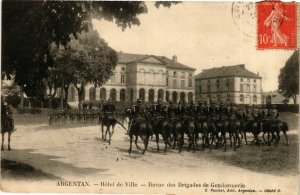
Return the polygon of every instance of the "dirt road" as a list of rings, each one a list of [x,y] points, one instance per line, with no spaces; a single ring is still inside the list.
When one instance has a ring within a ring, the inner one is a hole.
[[[274,189],[280,190],[282,194],[297,194],[298,175],[290,175],[280,176],[269,174],[264,174],[233,166],[226,163],[208,157],[218,151],[202,151],[190,152],[186,150],[179,154],[176,150],[170,150],[166,153],[156,151],[156,142],[150,141],[149,149],[144,156],[134,145],[132,154],[128,154],[129,141],[123,129],[117,127],[113,136],[111,145],[101,139],[99,126],[93,125],[59,125],[49,126],[45,123],[32,125],[16,125],[18,130],[12,135],[12,151],[4,151],[1,155],[2,159],[20,162],[31,166],[45,173],[50,174],[62,180],[18,180],[6,179],[1,181],[1,189],[7,191],[30,192],[87,192],[108,193],[112,192],[127,193],[184,193],[209,194],[218,191],[234,189],[238,194],[238,190],[255,190],[255,192],[262,192]],[[238,185],[233,188],[221,186],[216,188],[215,184],[222,184]],[[75,184],[89,186],[75,186],[74,181],[82,181]],[[208,184],[207,188],[204,183]]]

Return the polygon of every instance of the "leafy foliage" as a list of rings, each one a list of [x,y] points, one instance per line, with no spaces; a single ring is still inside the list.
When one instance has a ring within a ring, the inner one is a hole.
[[[285,97],[288,98],[292,97],[295,104],[296,102],[296,95],[299,94],[299,50],[296,50],[292,55],[287,61],[285,65],[280,71],[280,75],[278,76],[279,86],[278,88]]]
[[[53,83],[49,87],[57,88],[62,86],[67,89],[70,84],[74,83],[78,90],[82,89],[76,84],[81,84],[82,87],[87,83],[93,83],[97,86],[99,86],[108,80],[112,72],[112,69],[116,66],[117,62],[117,53],[107,45],[107,43],[102,39],[101,39],[96,31],[90,30],[91,31],[75,34],[79,38],[77,39],[72,35],[70,42],[66,46],[60,45],[58,47],[54,44],[51,45],[50,53],[53,60],[54,68],[49,69],[49,76],[48,83]]]
[[[16,74],[15,81],[24,91],[29,96],[44,96],[45,80],[48,75],[49,67],[53,67],[53,61],[50,54],[51,43],[61,44],[65,47],[70,40],[70,33],[77,39],[77,33],[84,31],[88,31],[92,26],[91,22],[93,18],[98,19],[103,19],[114,22],[123,29],[140,24],[140,20],[138,19],[138,15],[147,13],[147,7],[145,2],[137,1],[16,1],[4,0],[2,3],[2,69],[8,73],[12,73]],[[157,2],[156,5],[170,6],[172,3]],[[102,83],[101,78],[97,83]],[[95,69],[100,68],[97,66]]]

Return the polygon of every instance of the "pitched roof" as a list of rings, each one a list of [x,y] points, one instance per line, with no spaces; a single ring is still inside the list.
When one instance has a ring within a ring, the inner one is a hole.
[[[195,80],[196,79],[213,78],[223,76],[221,77],[232,76],[240,77],[259,78],[263,78],[257,74],[253,73],[246,69],[244,64],[238,64],[240,65],[227,66],[217,67],[219,68],[204,69],[202,72],[195,76]]]
[[[195,69],[188,66],[182,64],[178,62],[168,58],[164,56],[160,56],[143,54],[132,54],[120,52],[118,52],[118,63],[125,64],[136,62],[140,61],[152,56],[153,57],[157,59],[166,65],[167,68],[183,69],[188,70],[192,70],[194,71]]]

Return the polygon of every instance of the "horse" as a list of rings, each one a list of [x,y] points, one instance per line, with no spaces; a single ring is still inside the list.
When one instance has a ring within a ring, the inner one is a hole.
[[[277,121],[273,119],[268,118],[264,120],[263,125],[263,136],[262,136],[264,141],[269,145],[271,145],[272,141],[275,140],[274,146],[275,145],[277,148],[280,137],[280,126],[279,126]],[[269,134],[268,135],[268,140],[266,141],[264,137],[265,133]],[[269,137],[271,133],[271,139],[270,141]]]
[[[132,110],[130,109],[126,109],[125,113],[125,117],[129,117],[128,132],[128,134],[130,138],[130,146],[128,152],[131,155],[132,147],[133,136],[135,136],[135,144],[138,150],[139,148],[139,147],[137,143],[139,137],[141,138],[144,144],[144,148],[142,154],[146,154],[145,153],[148,147],[149,138],[152,132],[152,126],[148,119],[146,122],[146,118],[141,116],[137,116],[137,118],[133,118]]]
[[[194,117],[188,116],[186,116],[185,115],[183,124],[184,132],[187,134],[189,143],[188,148],[189,150],[192,146],[193,152],[195,149],[195,126]],[[181,138],[184,139],[184,137]]]
[[[157,150],[158,151],[160,150],[159,145],[159,135],[163,135],[162,136],[165,146],[164,151],[166,154],[167,148],[167,147],[171,130],[170,125],[169,126],[168,121],[165,117],[161,116],[156,116],[154,115],[151,117],[153,132],[155,135],[156,136]]]
[[[211,145],[212,145],[214,141],[216,144],[219,143],[220,138],[219,138],[217,126],[216,127],[217,121],[217,117],[208,117],[207,120],[208,132],[210,133],[208,133],[211,137],[211,143],[208,145],[210,145],[210,149],[211,149]],[[215,139],[215,138],[217,138],[217,143]]]
[[[106,141],[107,133],[109,134],[108,140],[109,146],[111,143],[111,138],[114,133],[114,128],[116,124],[118,124],[123,128],[126,130],[126,129],[122,123],[117,120],[113,113],[106,113],[106,116],[104,116],[100,117],[101,129],[102,134],[102,138],[105,142]],[[104,134],[104,126],[106,126],[105,137]],[[113,130],[111,131],[110,132],[110,127]]]
[[[236,148],[239,148],[240,147],[241,141],[239,136],[240,130],[240,126],[241,128],[240,121],[235,117],[233,116],[229,118],[229,120],[228,129],[227,129],[230,136],[231,147],[232,145],[232,136],[233,138],[233,142],[234,150],[235,152]]]
[[[172,126],[173,142],[173,148],[175,148],[176,142],[177,142],[179,149],[179,153],[181,152],[183,145],[184,133],[183,124],[181,120],[177,117],[172,117],[171,122],[172,120],[172,124],[173,128]]]

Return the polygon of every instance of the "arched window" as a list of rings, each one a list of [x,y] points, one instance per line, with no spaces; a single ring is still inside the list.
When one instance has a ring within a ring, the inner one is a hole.
[[[177,92],[175,90],[172,94],[172,101],[175,103],[177,103]]]
[[[161,101],[164,101],[164,93],[163,89],[159,89],[158,92],[158,99],[161,99]]]
[[[105,88],[101,88],[100,91],[100,101],[105,101],[106,99],[106,89]]]
[[[169,96],[169,91],[166,91],[166,101],[169,101],[170,97]]]
[[[185,94],[186,93],[182,92],[180,94],[180,100],[183,101],[185,100]]]
[[[89,91],[89,100],[91,101],[95,101],[96,99],[96,91],[94,87],[91,87]]]
[[[130,102],[133,102],[134,93],[132,88],[131,90],[130,88],[129,93],[129,98]]]
[[[110,98],[113,100],[111,101],[116,101],[116,88],[115,90],[114,88],[110,90]]]
[[[154,98],[155,94],[153,93],[155,93],[153,89],[150,89],[149,92],[149,102],[153,102],[154,100]]]
[[[120,92],[120,100],[121,102],[125,102],[126,97],[126,93],[125,89],[121,89]]]
[[[145,89],[143,88],[142,87],[139,91],[139,99],[143,102],[145,102]]]

